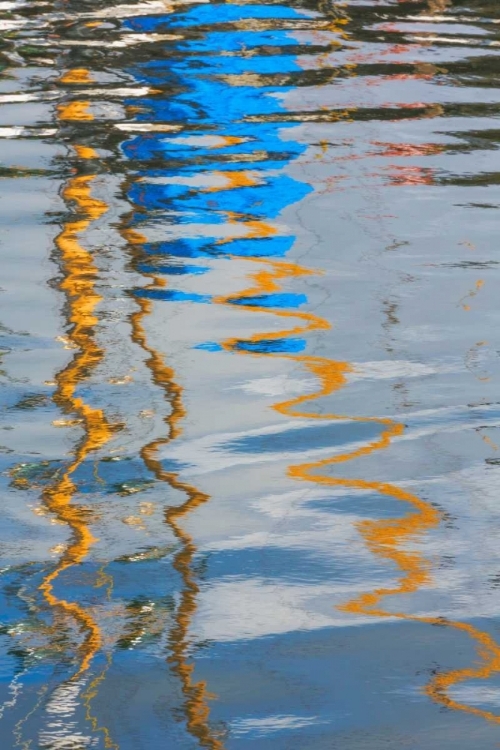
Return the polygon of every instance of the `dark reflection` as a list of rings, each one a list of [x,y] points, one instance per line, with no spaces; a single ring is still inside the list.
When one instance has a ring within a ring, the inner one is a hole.
[[[172,489],[188,496],[186,501],[175,507],[168,507],[164,514],[165,523],[171,528],[180,548],[173,558],[173,567],[180,575],[182,582],[180,601],[176,606],[170,599],[168,608],[173,621],[168,637],[170,654],[168,660],[173,672],[180,680],[184,697],[183,712],[188,730],[201,746],[215,750],[224,747],[217,733],[210,727],[209,720],[210,713],[208,702],[210,696],[205,683],[194,678],[194,666],[190,660],[191,647],[189,633],[192,619],[197,609],[197,596],[199,589],[194,561],[197,549],[191,536],[183,529],[181,522],[183,518],[210,499],[208,495],[201,492],[191,485],[180,480],[177,473],[166,471],[157,456],[159,450],[180,434],[180,423],[186,414],[182,401],[182,388],[176,383],[174,370],[164,364],[162,356],[148,343],[142,321],[151,313],[151,303],[146,299],[139,299],[138,310],[130,316],[133,340],[147,353],[146,363],[151,372],[153,381],[164,393],[171,410],[164,421],[168,428],[168,435],[150,442],[141,449],[140,454],[146,466],[158,481],[167,483]],[[139,625],[132,626],[131,632],[121,644],[125,647],[142,632],[143,625],[141,620]],[[131,235],[134,260],[141,255],[137,241],[137,235]],[[128,605],[132,611],[142,611],[143,606]],[[159,283],[158,279],[153,276],[152,283]]]

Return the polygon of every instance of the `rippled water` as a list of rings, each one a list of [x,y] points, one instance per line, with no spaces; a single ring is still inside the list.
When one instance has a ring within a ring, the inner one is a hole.
[[[3,749],[50,750],[190,748],[487,750],[500,744],[500,504],[500,437],[497,213],[500,206],[500,9],[488,0],[292,2],[140,2],[0,1],[0,153],[2,428],[0,443],[2,498],[0,739]]]

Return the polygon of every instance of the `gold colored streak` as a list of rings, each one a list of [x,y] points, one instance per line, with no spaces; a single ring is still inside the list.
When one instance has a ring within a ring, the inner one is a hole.
[[[75,144],[73,147],[78,157],[82,159],[92,159],[99,158],[99,154],[92,148],[87,146]]]
[[[69,312],[68,318],[72,327],[68,338],[71,345],[79,350],[72,360],[56,377],[57,389],[52,399],[65,412],[75,413],[83,422],[84,438],[76,449],[74,459],[58,480],[44,491],[42,499],[46,508],[71,529],[72,539],[54,570],[44,578],[40,588],[50,606],[71,616],[82,631],[86,633],[81,649],[81,662],[78,670],[72,679],[76,679],[89,668],[91,662],[101,643],[100,629],[89,613],[81,605],[57,598],[53,592],[54,581],[67,569],[82,562],[86,557],[91,546],[95,541],[89,529],[85,515],[81,508],[71,504],[77,488],[70,477],[91,452],[95,451],[109,440],[113,430],[102,410],[91,407],[75,394],[78,385],[100,361],[103,355],[94,338],[94,327],[97,321],[94,311],[101,298],[94,289],[98,272],[91,255],[78,241],[78,235],[84,231],[108,209],[107,204],[91,197],[90,184],[96,175],[87,175],[72,178],[62,193],[65,201],[75,203],[85,218],[66,223],[55,242],[61,254],[64,278],[60,285],[68,300]]]
[[[204,191],[207,192],[216,192],[227,189],[232,189],[240,187],[248,187],[257,185],[259,182],[253,174],[242,171],[218,171],[218,172],[211,173],[217,176],[221,176],[227,180],[227,184],[221,187],[211,187]]]
[[[65,224],[55,241],[60,252],[64,278],[60,286],[65,293],[69,309],[68,320],[72,327],[68,337],[69,347],[79,350],[70,363],[55,377],[57,388],[52,400],[65,412],[76,413],[83,423],[84,436],[74,453],[74,459],[59,479],[43,493],[42,499],[46,509],[53,513],[58,521],[65,523],[71,531],[72,538],[55,569],[44,578],[40,588],[49,606],[73,618],[78,627],[86,634],[80,648],[80,666],[70,681],[75,681],[89,668],[103,641],[99,625],[87,611],[77,603],[57,598],[53,592],[53,584],[63,571],[84,561],[95,540],[88,527],[84,509],[71,504],[77,488],[70,477],[90,454],[108,442],[116,428],[110,425],[102,409],[94,409],[74,394],[76,389],[103,358],[103,352],[95,341],[96,307],[102,298],[94,289],[98,273],[91,253],[80,244],[78,235],[86,230],[91,223],[99,219],[109,208],[108,204],[91,196],[91,184],[97,175],[84,175],[72,178],[63,190],[64,200],[75,204],[82,218]],[[111,738],[107,727],[98,725],[97,719],[91,714],[91,704],[110,664],[109,656],[107,666],[91,683],[84,697],[87,719],[91,722],[93,730],[103,732],[105,747],[111,750],[120,750]],[[93,119],[86,112],[70,106],[70,118],[68,108],[58,111],[62,119]],[[96,152],[84,146],[73,146],[79,158],[94,158]],[[112,578],[101,569],[97,585],[108,584],[107,593],[109,598],[113,583]],[[73,75],[77,74],[86,79],[83,71],[72,71]]]
[[[470,310],[470,306],[464,303],[465,300],[473,297],[477,295],[477,294],[484,285],[485,281],[480,279],[476,283],[473,290],[472,290],[465,295],[459,300],[458,305],[461,305],[464,310],[468,311]]]
[[[343,454],[332,459],[328,459],[328,463],[337,463],[370,453],[374,450],[388,447],[392,437],[402,434],[403,426],[389,419],[379,418],[352,417],[331,414],[321,415],[298,411],[294,407],[330,394],[342,387],[346,382],[345,374],[353,370],[348,363],[318,357],[299,355],[280,355],[285,358],[300,362],[313,374],[319,378],[321,385],[320,391],[312,394],[303,395],[284,402],[274,403],[273,408],[280,413],[290,416],[357,421],[377,423],[388,426],[382,433],[379,439],[348,454]],[[282,287],[278,282],[284,278],[312,274],[314,272],[295,263],[248,257],[247,261],[270,266],[271,270],[262,270],[250,276],[257,284],[236,295],[215,298],[213,302],[221,304],[230,304],[236,299],[240,300],[278,291]],[[246,340],[256,343],[260,341],[274,339],[303,334],[313,330],[327,330],[332,326],[323,318],[310,313],[295,311],[291,312],[258,306],[244,305],[245,309],[254,312],[271,313],[279,317],[291,318],[301,320],[306,323],[287,329],[250,335]],[[239,340],[238,338],[231,338],[222,343],[226,350],[233,351]]]
[[[272,226],[268,222],[259,220],[253,220],[244,222],[245,227],[249,228],[249,233],[247,234],[247,238],[269,237],[277,234],[277,229]]]
[[[177,475],[172,474],[168,477],[164,474],[164,478],[174,488],[187,494],[188,500],[179,507],[169,507],[165,513],[165,518],[181,546],[180,552],[176,555],[173,563],[183,582],[181,600],[176,612],[175,625],[170,634],[169,640],[171,651],[169,662],[174,673],[180,678],[186,701],[187,728],[190,733],[199,740],[201,746],[213,750],[223,750],[223,743],[215,736],[209,726],[210,710],[207,702],[212,696],[208,693],[206,683],[202,681],[195,682],[193,678],[194,664],[187,663],[189,644],[188,635],[190,624],[197,609],[197,597],[200,591],[192,567],[197,549],[192,538],[182,527],[179,521],[211,498],[189,484],[179,481]],[[156,451],[162,441],[148,445],[143,454],[145,462],[149,463],[150,469],[154,470]]]
[[[269,237],[277,234],[277,229],[268,222],[263,220],[247,220],[241,221],[242,215],[233,211],[226,211],[222,212],[227,216],[228,223],[240,226],[243,226],[248,229],[248,233],[245,236],[246,239]],[[234,240],[234,236],[228,236],[228,237],[218,240],[216,244],[226,244]]]
[[[310,481],[325,486],[347,487],[356,490],[370,490],[405,503],[413,509],[405,517],[380,520],[366,520],[358,524],[358,529],[372,553],[394,563],[403,574],[393,588],[379,588],[373,592],[364,594],[338,608],[343,611],[382,617],[393,617],[410,621],[448,626],[467,633],[476,643],[482,663],[476,668],[454,670],[434,677],[424,689],[427,695],[440,704],[500,723],[500,717],[490,712],[454,701],[448,694],[452,686],[470,679],[486,679],[494,673],[500,671],[500,648],[489,635],[466,623],[446,621],[438,617],[428,618],[385,611],[379,603],[388,596],[413,593],[430,582],[430,564],[420,554],[400,549],[406,542],[413,540],[439,525],[441,515],[432,505],[413,494],[389,483],[331,477],[315,473],[317,469],[347,461],[390,447],[391,439],[402,434],[405,426],[390,419],[369,417],[350,417],[351,421],[374,422],[385,426],[379,438],[355,450],[317,461],[290,466],[287,473],[295,479]],[[304,355],[276,355],[300,363],[319,378],[321,386],[317,392],[274,404],[273,408],[283,414],[316,419],[347,419],[337,414],[317,414],[296,410],[296,406],[331,394],[346,385],[346,373],[352,369],[348,363]],[[250,275],[258,284],[236,295],[217,298],[213,301],[220,304],[231,304],[235,300],[275,291],[280,288],[277,282],[288,275],[302,275],[306,270],[297,265],[253,258],[249,262],[259,262],[271,266],[272,270]],[[308,314],[244,305],[247,310],[309,321],[306,326],[284,330],[255,334],[245,340],[256,342],[321,328],[325,329],[330,327],[326,320]],[[221,343],[224,349],[252,356],[269,356],[265,353],[246,352],[235,347],[242,339],[230,338]],[[477,282],[475,295],[483,283]]]
[[[482,440],[486,443],[495,451],[499,450],[499,446],[487,435],[483,435],[485,436],[482,436]]]
[[[55,569],[45,577],[40,588],[51,607],[61,609],[72,617],[86,634],[82,649],[82,657],[79,669],[72,679],[76,679],[89,668],[92,659],[99,648],[101,640],[99,627],[81,605],[58,599],[53,593],[53,583],[63,571],[83,561],[94,541],[81,508],[71,505],[76,488],[70,476],[92,451],[96,450],[109,440],[113,431],[102,410],[92,408],[74,393],[79,384],[104,356],[94,340],[93,328],[98,321],[93,312],[101,297],[93,290],[97,272],[90,253],[78,243],[78,234],[82,232],[106,210],[106,204],[91,198],[89,185],[96,175],[74,177],[63,192],[64,200],[74,202],[87,218],[66,224],[55,241],[61,253],[64,277],[61,287],[65,292],[69,303],[69,318],[72,328],[68,338],[79,350],[69,365],[56,375],[57,389],[53,397],[56,404],[66,412],[76,413],[84,422],[84,439],[77,448],[72,462],[55,484],[45,490],[42,497],[45,507],[70,528],[73,538]]]
[[[90,73],[89,69],[83,68],[78,68],[67,71],[60,79],[60,83],[75,84],[88,84],[93,82],[94,80]]]
[[[93,115],[88,110],[90,106],[90,101],[74,101],[67,104],[61,104],[57,106],[59,120],[65,120],[90,121],[94,119]]]
[[[220,148],[233,145],[237,145],[243,143],[247,139],[243,138],[234,136],[221,136],[222,143],[211,147],[214,148]]]
[[[224,146],[236,146],[240,143],[244,143],[246,139],[240,137],[236,135],[223,135],[221,136],[223,143],[219,146],[212,146],[212,148],[221,148]]]
[[[168,636],[171,654],[168,660],[174,673],[180,680],[185,701],[185,710],[187,730],[207,750],[223,750],[223,744],[214,734],[209,725],[210,711],[208,704],[210,697],[205,681],[194,681],[194,664],[188,663],[189,653],[189,628],[197,607],[197,597],[200,590],[193,572],[193,562],[197,549],[192,537],[182,527],[180,520],[211,499],[193,486],[180,480],[178,474],[164,470],[158,456],[159,449],[181,434],[180,421],[187,415],[182,399],[183,388],[175,382],[175,371],[164,363],[162,356],[148,342],[142,321],[151,313],[152,305],[151,300],[136,298],[138,310],[131,315],[132,340],[148,354],[146,364],[152,374],[153,382],[163,391],[171,409],[170,414],[163,419],[169,430],[167,436],[151,441],[140,450],[142,460],[157,480],[167,483],[172,489],[183,492],[188,499],[178,507],[170,507],[165,510],[165,521],[170,527],[180,546],[180,551],[175,555],[173,566],[180,576],[183,584],[179,603],[174,618],[175,624]],[[140,233],[132,230],[122,230],[122,234],[133,247],[147,241]],[[143,274],[152,278],[152,287],[164,286],[163,280],[151,274]]]

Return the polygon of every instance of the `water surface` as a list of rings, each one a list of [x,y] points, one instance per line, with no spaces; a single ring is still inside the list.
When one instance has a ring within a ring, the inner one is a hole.
[[[500,744],[500,543],[498,499],[500,439],[497,213],[500,206],[500,12],[486,0],[283,2],[26,2],[0,2],[0,152],[2,428],[0,462],[3,505],[1,577],[0,736],[3,747],[27,750],[194,749],[489,750]]]

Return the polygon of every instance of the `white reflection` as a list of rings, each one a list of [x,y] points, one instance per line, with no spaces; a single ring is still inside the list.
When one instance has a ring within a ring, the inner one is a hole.
[[[328,723],[316,716],[277,715],[260,718],[237,719],[231,722],[231,733],[236,736],[248,734],[253,734],[261,736],[280,731],[298,729],[314,725]]]

